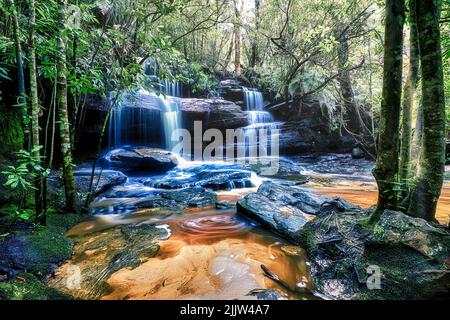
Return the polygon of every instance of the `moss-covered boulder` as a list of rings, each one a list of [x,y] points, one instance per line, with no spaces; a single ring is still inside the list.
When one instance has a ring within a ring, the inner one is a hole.
[[[33,227],[23,228],[14,231],[8,236],[0,239],[0,274],[5,274],[12,278],[21,273],[31,273],[40,278],[42,278],[52,272],[64,261],[70,258],[72,254],[72,241],[64,236],[66,230],[80,219],[79,215],[71,214],[53,214],[48,217],[47,226],[34,228]]]
[[[367,224],[371,211],[351,210],[340,210],[331,203],[325,206],[315,220],[306,224],[302,231],[301,243],[307,251],[310,259],[312,276],[314,280],[315,290],[329,298],[336,299],[419,299],[448,297],[450,286],[450,233],[445,227],[429,223],[424,220],[410,217],[398,212],[385,210],[375,225]]]
[[[6,281],[0,282],[0,300],[64,300],[71,298],[55,289],[48,287],[41,282],[32,274],[26,273],[28,274],[19,274],[16,278]]]

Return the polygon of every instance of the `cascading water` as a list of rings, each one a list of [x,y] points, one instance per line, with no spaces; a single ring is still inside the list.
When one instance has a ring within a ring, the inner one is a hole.
[[[109,124],[109,148],[117,148],[123,145],[141,145],[164,148],[170,151],[176,143],[170,139],[173,132],[181,127],[180,106],[179,98],[183,97],[183,87],[180,81],[173,82],[166,79],[159,79],[157,75],[158,71],[158,66],[155,61],[148,59],[145,64],[145,74],[154,84],[155,82],[160,85],[151,91],[147,90],[140,90],[139,92],[131,94],[126,94],[119,104],[112,112]]]
[[[244,88],[244,95],[245,99],[246,111],[248,115],[250,123],[253,125],[264,123],[273,123],[273,118],[271,114],[264,110],[264,101],[262,93],[253,89]]]
[[[124,145],[142,145],[154,147],[162,147],[168,150],[172,148],[174,144],[171,140],[171,136],[172,132],[180,127],[179,101],[173,97],[158,95],[152,92],[145,90],[138,91],[140,92],[125,95],[120,102],[111,112],[109,124],[109,148],[117,148]]]

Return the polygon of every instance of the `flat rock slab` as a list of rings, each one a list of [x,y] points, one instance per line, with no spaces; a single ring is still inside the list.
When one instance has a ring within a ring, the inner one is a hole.
[[[104,162],[111,168],[121,169],[121,171],[130,172],[161,173],[166,172],[176,167],[178,163],[177,157],[173,154],[164,150],[142,147],[125,147],[120,149],[114,150],[107,154],[104,158]]]
[[[248,217],[261,223],[270,229],[284,236],[290,240],[298,243],[300,232],[306,223],[315,215],[319,212],[323,203],[332,200],[331,198],[318,196],[294,186],[287,186],[275,183],[266,182],[261,185],[256,193],[252,193],[239,200],[237,204],[238,212]]]
[[[163,189],[174,189],[200,187],[215,190],[226,190],[250,187],[254,187],[251,180],[252,172],[235,165],[204,165],[200,166],[179,170],[174,170],[164,177],[156,180],[152,179],[146,179],[142,182],[147,186]]]

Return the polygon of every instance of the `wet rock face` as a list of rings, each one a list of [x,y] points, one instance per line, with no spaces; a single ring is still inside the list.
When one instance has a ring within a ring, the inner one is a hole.
[[[282,154],[296,154],[316,152],[337,152],[350,153],[355,142],[351,136],[342,136],[337,132],[330,132],[329,125],[310,118],[306,118],[300,120],[288,122],[281,128],[280,137],[280,150]]]
[[[167,211],[174,212],[179,212],[185,209],[215,207],[217,200],[217,196],[213,192],[203,188],[197,187],[173,190],[165,190],[139,191],[133,192],[128,190],[124,191],[118,191],[113,189],[103,195],[92,204],[91,213],[95,215],[100,215],[113,213],[130,213],[142,209],[151,209],[160,208]],[[103,206],[102,202],[108,203]]]
[[[200,187],[215,190],[228,190],[238,188],[252,187],[253,185],[251,179],[252,173],[237,166],[232,165],[228,166],[204,165],[204,166],[189,168],[182,170],[175,170],[159,180],[149,179],[144,180],[144,184],[151,187],[165,189],[175,189],[191,187]]]
[[[229,79],[231,80],[225,80],[220,82],[219,85],[220,93],[222,97],[226,100],[232,101],[241,106],[245,105],[244,88],[240,82],[241,81]]]
[[[449,266],[450,256],[450,233],[444,227],[428,223],[424,220],[409,217],[401,213],[386,210],[374,226],[368,226],[367,221],[370,211],[354,210],[340,210],[334,205],[324,207],[315,220],[306,224],[302,230],[301,243],[307,250],[310,260],[312,274],[317,291],[330,298],[341,299],[413,299],[438,298],[448,294],[450,287]]]
[[[265,183],[260,186],[257,193],[250,194],[238,201],[237,206],[238,212],[248,217],[261,223],[267,227],[283,235],[292,241],[298,243],[300,240],[300,232],[309,219],[308,215],[314,215],[319,212],[322,204],[330,198],[324,197],[319,197],[308,192],[303,191],[295,186],[288,186],[272,183]]]
[[[174,209],[176,208],[180,210],[190,208],[201,208],[215,206],[217,200],[216,195],[212,192],[203,188],[195,187],[193,188],[189,188],[172,191],[164,191],[160,192],[154,197],[150,199],[144,199],[136,203],[136,208],[167,208]]]
[[[102,162],[111,168],[116,168],[122,171],[129,172],[136,172],[157,173],[166,172],[176,167],[178,163],[176,156],[169,152],[163,150],[143,147],[128,147],[117,150],[115,150],[105,156]]]
[[[352,149],[352,159],[363,159],[365,157],[365,153],[364,152],[361,148],[357,147],[356,147]]]
[[[194,130],[194,121],[202,121],[202,125],[204,130],[211,128],[222,130],[239,128],[247,126],[249,123],[246,113],[241,110],[241,107],[231,101],[219,99],[180,99],[182,106],[181,111],[184,127],[190,131]]]
[[[97,169],[94,174],[93,187],[94,196],[97,196],[108,191],[112,188],[127,182],[127,177],[122,172],[113,170],[105,170]],[[48,179],[48,194],[50,203],[54,206],[60,208],[64,207],[65,202],[64,183],[62,178],[59,172],[53,172]],[[77,203],[79,207],[83,206],[88,193],[91,180],[92,170],[87,168],[83,168],[74,170],[74,178],[75,188],[77,195]]]

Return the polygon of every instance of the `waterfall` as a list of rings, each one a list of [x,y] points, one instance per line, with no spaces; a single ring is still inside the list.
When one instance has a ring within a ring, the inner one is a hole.
[[[244,93],[246,105],[246,111],[264,111],[264,102],[262,93],[255,90],[254,89],[244,88]]]
[[[132,94],[126,94],[115,108],[111,112],[109,124],[109,148],[117,148],[126,145],[141,145],[153,147],[161,147],[169,150],[173,147],[175,143],[171,141],[171,136],[172,132],[180,127],[180,122],[179,101],[173,97],[158,95],[149,91],[143,90]]]
[[[265,124],[269,124],[274,122],[272,115],[268,112],[264,110],[264,101],[262,93],[253,89],[247,88],[244,87],[244,94],[246,111],[250,122],[252,126],[259,126]]]
[[[161,88],[160,90],[164,95],[174,97],[182,97],[183,93],[183,89],[182,84],[181,82],[177,80],[173,81],[173,82],[166,79],[158,81],[160,82]]]

